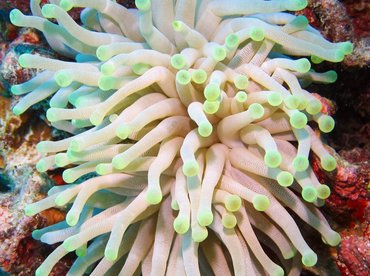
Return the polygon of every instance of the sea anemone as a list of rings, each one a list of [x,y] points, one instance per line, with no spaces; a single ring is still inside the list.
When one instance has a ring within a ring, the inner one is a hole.
[[[35,275],[48,275],[56,263],[69,252],[76,251],[77,257],[67,275],[140,275],[265,275],[298,275],[301,265],[314,266],[318,257],[304,239],[288,208],[320,233],[324,242],[332,246],[338,245],[340,238],[317,209],[331,193],[329,187],[319,182],[309,164],[311,151],[320,158],[322,168],[328,171],[336,170],[336,163],[311,126],[317,125],[322,132],[330,132],[334,127],[334,120],[323,112],[320,100],[302,88],[313,82],[330,83],[337,79],[334,71],[318,73],[311,69],[310,57],[313,63],[324,61],[339,62],[353,50],[350,42],[330,43],[310,26],[306,17],[282,12],[302,10],[307,4],[307,0],[136,0],[136,9],[128,9],[110,0],[61,0],[40,6],[40,0],[30,0],[33,16],[24,15],[18,10],[11,11],[10,18],[14,25],[32,27],[42,31],[51,48],[66,57],[66,61],[28,54],[18,57],[21,67],[42,69],[39,74],[27,82],[12,86],[11,90],[14,95],[24,95],[12,111],[19,116],[34,104],[50,97],[47,118],[54,127],[70,133],[71,137],[58,141],[42,141],[36,149],[45,156],[35,166],[40,173],[64,166],[63,179],[68,185],[53,187],[44,200],[26,206],[25,215],[32,216],[48,208],[67,206],[66,221],[33,232],[33,237],[47,244],[62,243],[51,253],[37,270]],[[82,7],[80,26],[66,12],[75,7]]]

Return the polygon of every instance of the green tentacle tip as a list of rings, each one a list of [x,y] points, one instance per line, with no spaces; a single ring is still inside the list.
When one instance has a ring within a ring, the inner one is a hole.
[[[215,83],[211,83],[207,85],[204,90],[204,95],[208,101],[216,101],[219,97],[221,93],[220,87],[216,84]]]
[[[253,41],[262,41],[264,39],[265,35],[265,33],[263,29],[258,27],[252,27],[250,31],[250,36]]]
[[[293,167],[297,172],[301,172],[306,170],[307,169],[309,165],[309,161],[307,157],[303,155],[297,155],[293,160]]]
[[[105,45],[101,45],[103,46],[98,47],[96,51],[96,55],[100,61],[107,61],[111,56],[111,51],[109,47],[110,46]]]
[[[11,93],[14,95],[19,95],[23,92],[22,91],[19,85],[12,85],[10,88]]]
[[[160,190],[156,189],[148,189],[147,193],[146,194],[146,199],[149,204],[154,205],[159,204],[162,200],[162,192]]]
[[[83,147],[82,146],[82,141],[81,143],[80,139],[76,138],[70,142],[69,149],[72,151],[78,152],[82,151]]]
[[[120,170],[121,170],[128,166],[130,162],[127,162],[124,157],[120,156],[115,156],[112,160],[112,164],[115,169]]]
[[[238,47],[240,40],[238,36],[236,34],[232,33],[228,35],[225,40],[225,44],[228,49],[233,49],[237,47]]]
[[[57,206],[62,206],[66,205],[69,201],[68,198],[63,195],[63,193],[60,194],[56,197],[54,201]]]
[[[35,272],[35,276],[45,276],[49,275],[50,271],[50,270],[46,268],[42,265],[40,267],[39,266]]]
[[[12,110],[12,111],[14,115],[18,116],[24,113],[25,110],[19,106],[18,104],[14,106]]]
[[[44,153],[48,152],[47,142],[41,141],[43,142],[39,142],[36,146],[36,150],[40,153]]]
[[[241,198],[237,195],[228,195],[225,200],[225,206],[227,210],[231,212],[235,212],[239,210],[241,208],[242,202]]]
[[[181,70],[177,72],[176,77],[176,82],[180,84],[181,85],[186,85],[190,83],[191,79],[191,75],[189,71],[185,70]]]
[[[96,173],[99,175],[105,175],[109,173],[110,173],[111,169],[110,171],[110,164],[105,164],[101,163],[103,164],[98,164],[95,169]]]
[[[198,132],[200,136],[204,137],[208,137],[212,134],[213,128],[212,124],[207,121],[208,122],[201,122],[198,127]]]
[[[69,211],[67,214],[66,219],[67,224],[70,226],[74,226],[78,223],[79,217],[79,215],[74,212]]]
[[[72,169],[68,169],[64,171],[63,170],[62,176],[63,180],[67,183],[71,183],[75,181],[77,179],[75,175],[74,176],[74,171]]]
[[[268,102],[270,105],[275,107],[280,105],[283,101],[283,99],[279,92],[271,92],[268,96],[267,98]]]
[[[308,0],[297,0],[293,1],[287,1],[287,9],[293,11],[298,11],[304,9],[308,4]]]
[[[243,90],[247,88],[249,84],[249,81],[247,76],[243,75],[237,75],[234,80],[235,87],[240,90]]]
[[[214,46],[212,50],[212,55],[213,59],[219,62],[225,59],[227,54],[227,52],[223,46],[219,45],[215,46]]]
[[[30,205],[26,205],[24,208],[24,212],[26,216],[33,216],[38,213],[36,209],[36,208],[33,207],[32,204],[28,204]]]
[[[288,187],[293,184],[294,179],[292,174],[286,171],[281,171],[277,176],[277,181],[279,184],[280,185],[284,187]]]
[[[314,266],[317,262],[317,256],[314,252],[310,250],[311,251],[305,252],[302,255],[302,264],[308,267],[310,267]]]
[[[337,82],[336,81],[338,77],[338,74],[335,72],[337,71],[331,70],[329,71],[328,71],[324,73],[326,82],[331,83]]]
[[[48,121],[53,122],[55,122],[59,120],[59,119],[56,113],[55,112],[56,109],[54,108],[49,108],[46,113],[46,118],[47,116]]]
[[[288,250],[286,250],[283,254],[283,258],[286,260],[290,259],[297,255],[297,250],[296,248],[292,248]]]
[[[285,273],[282,267],[278,266],[276,266],[273,271],[271,275],[272,276],[284,276],[285,274]]]
[[[307,73],[311,68],[311,64],[308,59],[304,58],[303,58],[301,59],[300,59],[296,61],[297,63],[297,71],[300,73]]]
[[[48,164],[46,163],[45,159],[40,159],[36,164],[36,170],[39,172],[46,172],[48,168]]]
[[[311,59],[311,62],[315,64],[319,64],[323,62],[325,60],[317,56],[313,55],[312,55],[310,59]]]
[[[298,108],[299,102],[299,97],[298,97],[294,95],[290,95],[288,96],[284,99],[284,103],[288,109],[289,109],[293,110]]]
[[[321,186],[317,187],[317,192],[318,198],[322,199],[326,199],[330,196],[331,192],[330,188],[326,185],[319,185]]]
[[[312,186],[306,186],[302,189],[302,193],[301,193],[304,200],[308,202],[314,202],[317,198],[317,190]]]
[[[258,103],[254,103],[249,106],[248,111],[250,111],[250,114],[253,119],[257,119],[261,118],[264,114],[264,109],[262,105]]]
[[[71,252],[75,250],[76,250],[75,243],[76,245],[76,238],[73,236],[72,236],[68,238],[62,243],[63,248],[69,252]]]
[[[238,91],[240,92],[237,92],[235,96],[235,100],[240,103],[245,103],[243,102],[247,101],[248,96],[246,92],[242,91]]]
[[[78,257],[82,257],[86,256],[87,252],[87,248],[86,246],[82,246],[76,249],[76,254]]]
[[[311,114],[309,115],[314,115],[318,114],[321,110],[322,109],[322,105],[321,101],[317,99],[313,99],[308,102],[306,109],[307,113]]]
[[[32,235],[31,233],[33,239],[38,240],[40,240],[42,235],[43,234],[41,230],[35,229],[37,230],[32,231]]]
[[[353,52],[354,46],[353,48],[353,43],[352,43],[349,41],[345,42],[339,43],[339,45],[341,49],[344,53],[346,55],[352,54]]]
[[[277,151],[266,151],[264,158],[264,161],[267,166],[271,168],[275,168],[279,166],[280,165],[282,161],[282,157],[280,153]]]
[[[68,158],[66,153],[58,153],[55,157],[55,163],[58,167],[62,167],[66,166],[69,162]]]
[[[208,210],[199,210],[197,216],[197,220],[200,225],[206,227],[204,226],[208,226],[212,223],[214,218],[213,215],[212,211]]]
[[[235,215],[227,213],[226,214],[222,216],[222,222],[223,226],[227,229],[233,229],[236,225],[237,224],[237,220],[235,216]]]
[[[120,138],[124,140],[128,138],[128,137],[131,133],[131,128],[127,125],[123,125],[119,126],[116,130],[116,135]]]
[[[74,7],[73,2],[74,1],[68,0],[61,0],[59,4],[60,7],[66,11],[68,11],[72,9]]]
[[[172,26],[175,31],[179,32],[183,30],[183,24],[182,22],[178,20],[174,20],[172,23]]]
[[[107,91],[113,88],[114,81],[113,77],[102,75],[99,78],[98,82],[98,86],[101,90],[106,91]]]
[[[179,207],[180,209],[178,202],[177,201],[173,199],[171,202],[171,206],[172,210],[179,211]]]
[[[334,231],[331,231],[330,236],[326,238],[322,237],[322,239],[325,244],[329,244],[331,246],[335,246],[339,245],[341,241],[341,237],[340,234]]]
[[[203,111],[204,109],[205,113],[210,114],[214,114],[218,111],[220,104],[216,99],[216,101],[212,101],[206,100],[203,104]]]
[[[334,128],[335,127],[335,123],[334,119],[330,116],[326,115],[322,115],[318,120],[319,128],[322,132],[327,133],[331,132]]]
[[[41,11],[43,16],[47,18],[55,18],[57,14],[56,7],[55,5],[51,4],[45,4],[42,8],[42,10]]]
[[[296,17],[291,24],[293,24],[300,29],[302,29],[306,28],[309,23],[309,22],[306,16],[302,15],[300,15]]]
[[[61,87],[65,87],[69,86],[72,82],[73,80],[73,76],[69,73],[63,70],[56,73],[55,72],[54,78],[57,84]]]
[[[252,203],[254,207],[257,211],[265,211],[269,208],[270,204],[270,202],[267,196],[263,195],[255,195],[253,198]]]
[[[189,221],[186,217],[182,216],[178,216],[174,221],[173,224],[174,230],[179,234],[184,234],[189,230],[190,224],[189,226]]]
[[[198,242],[199,243],[203,241],[208,237],[208,233],[207,228],[203,227],[205,228],[200,228],[192,229],[192,238],[194,242]]]
[[[118,254],[117,250],[116,250],[112,248],[110,248],[107,246],[105,250],[104,255],[106,259],[112,262],[116,260],[118,256]]]
[[[137,63],[132,66],[132,71],[137,75],[142,75],[147,71],[150,69],[150,65],[143,63]]]
[[[343,50],[341,49],[337,49],[339,50],[336,50],[335,56],[333,62],[340,62],[344,60],[345,54]]]
[[[102,65],[101,66],[101,70],[102,74],[107,75],[111,75],[115,72],[116,68],[115,64],[113,62],[109,61],[108,61]]]
[[[28,68],[32,64],[31,60],[33,55],[31,54],[30,54],[24,53],[26,54],[21,54],[18,59],[18,62],[20,66],[24,68]]]
[[[148,11],[151,7],[151,0],[135,0],[135,4],[138,10],[139,9],[141,11]]]
[[[334,157],[330,155],[325,155],[321,160],[321,165],[323,169],[330,172],[331,171],[335,170],[337,166],[337,163]]]
[[[13,25],[19,26],[21,24],[22,20],[23,14],[20,10],[16,9],[14,9],[9,13],[9,17],[10,21]]]
[[[103,112],[99,110],[95,110],[91,115],[89,119],[92,124],[96,126],[101,124],[105,116],[105,112]]]
[[[290,122],[291,126],[297,129],[301,129],[305,127],[307,124],[307,116],[303,113],[299,111],[295,111],[291,116],[290,118]]]
[[[197,69],[193,71],[191,75],[192,81],[196,83],[197,84],[202,84],[206,81],[208,76],[207,75],[206,71],[202,69]]]
[[[184,175],[188,177],[195,176],[198,174],[199,170],[199,165],[196,160],[191,160],[184,162],[182,169]]]
[[[341,243],[341,238],[340,234],[336,232],[335,235],[335,236],[329,244],[333,246],[335,246],[339,245],[340,241]]]
[[[183,68],[187,65],[186,58],[181,54],[176,54],[172,56],[170,60],[171,66],[178,70],[182,69]]]

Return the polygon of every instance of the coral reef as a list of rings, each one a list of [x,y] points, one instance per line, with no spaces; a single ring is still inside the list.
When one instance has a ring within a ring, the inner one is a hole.
[[[337,264],[340,269],[343,275],[353,275],[364,276],[368,275],[369,270],[370,258],[369,252],[370,246],[370,209],[369,205],[365,208],[365,213],[363,217],[364,221],[357,227],[342,232],[343,237],[340,249],[339,248]]]
[[[36,162],[40,156],[35,149],[36,143],[42,139],[50,139],[50,128],[31,112],[19,117],[11,113],[11,102],[9,98],[1,97],[0,130],[1,166],[0,164],[1,173],[0,218],[1,227],[0,232],[0,238],[1,242],[0,251],[0,262],[2,269],[9,272],[13,275],[32,275],[42,259],[43,260],[45,255],[51,252],[52,248],[43,246],[40,242],[33,240],[30,236],[34,229],[56,223],[64,219],[64,213],[54,208],[34,217],[25,217],[23,209],[25,205],[43,198],[46,191],[53,183],[48,177],[40,175],[34,168]],[[59,264],[55,271],[66,271],[65,265],[62,269]]]
[[[325,179],[326,181],[321,183],[342,183],[342,187],[340,184],[337,188],[334,188],[334,195],[333,192],[331,196],[329,199],[333,198],[337,193],[337,189],[339,194],[341,194],[343,199],[347,198],[352,196],[353,203],[354,202],[358,202],[356,197],[355,199],[352,194],[357,191],[355,190],[357,189],[352,189],[350,193],[344,195],[341,189],[345,190],[349,190],[347,183],[348,181],[349,180],[343,177],[347,174],[343,173],[344,172],[350,171],[354,177],[350,178],[355,182],[356,187],[359,187],[362,192],[358,192],[363,195],[361,196],[364,200],[364,206],[366,206],[367,199],[366,196],[366,189],[364,189],[364,183],[366,183],[366,179],[368,179],[366,175],[366,169],[364,169],[351,168],[351,165],[345,164],[342,163],[342,161],[338,161],[340,168],[336,171],[334,173],[324,174],[322,169],[320,166],[320,162],[317,158],[313,160],[313,168],[318,175],[320,180],[324,180]],[[351,248],[348,245],[347,239],[346,239],[345,240],[345,250],[340,251],[340,256],[341,266],[342,268],[344,263],[347,267],[351,266],[351,262],[349,257],[347,256],[351,256],[352,252],[354,252],[353,256],[357,252],[353,250],[357,248],[354,246],[352,246],[352,249],[347,250],[347,248]],[[367,248],[363,246],[365,245],[366,247],[366,237],[364,238],[359,238],[353,237],[352,239],[348,239],[352,242],[349,244],[353,244],[353,242],[352,241],[357,240],[363,242],[357,247],[362,248]],[[347,206],[345,202],[349,203],[347,202],[349,201],[336,201],[336,199],[333,200],[335,201],[331,200],[330,202],[336,202],[334,203],[338,205],[334,205],[332,206],[344,207],[342,206]],[[354,271],[352,266],[352,268],[348,268],[346,271],[347,275],[349,275]],[[58,182],[62,182],[59,178],[58,171],[55,175]],[[345,211],[343,212],[351,214],[353,209],[349,209]],[[365,267],[362,261],[362,263],[356,262],[356,265],[360,265],[361,267]],[[28,229],[33,227],[37,225],[29,223],[29,227],[26,229]],[[360,174],[364,175],[363,176],[359,181],[357,177]],[[27,235],[28,232],[29,234],[29,230],[28,230],[21,234],[22,235]],[[42,227],[46,225],[44,224],[40,224],[40,222],[37,226],[38,227]],[[204,257],[201,252],[200,256],[201,260],[205,258]],[[258,238],[262,241],[262,237],[259,233]],[[314,271],[316,270],[311,270],[313,274],[314,273],[318,273]],[[321,111],[326,113],[326,110],[322,109],[323,110]],[[205,271],[204,268],[201,267],[202,271]],[[321,100],[322,104],[323,102],[325,108],[325,103]],[[363,215],[363,213],[360,213],[359,216]],[[335,212],[337,208],[333,208]],[[264,250],[268,250],[268,249],[264,247]],[[9,69],[4,71],[9,72]],[[35,217],[38,219],[39,215]],[[73,18],[77,19],[74,15]],[[15,83],[12,80],[11,83]],[[336,158],[340,158],[337,155]],[[365,194],[363,194],[363,191],[365,191]],[[359,261],[362,258],[358,258]],[[335,25],[335,22],[332,23]],[[212,232],[209,234],[212,235]],[[340,41],[342,40],[338,40],[336,41]],[[47,225],[51,222],[45,224],[47,224]],[[6,3],[7,1],[3,2]],[[67,255],[70,256],[71,254]],[[354,207],[354,205],[351,206]],[[214,239],[214,237],[211,238]],[[316,248],[313,249],[316,250]],[[340,209],[339,207],[338,210]],[[29,241],[28,239],[27,242]]]
[[[37,53],[37,54],[49,57],[55,57],[49,48],[48,48],[42,43],[38,33],[31,29],[24,29],[15,40],[7,46],[6,52],[4,54],[2,58],[3,61],[0,67],[0,83],[3,88],[8,91],[10,90],[10,86],[13,84],[26,81],[34,76],[39,73],[39,70],[33,69],[25,69],[19,66],[18,61],[19,55],[25,53]]]
[[[370,5],[364,1],[358,1],[320,0],[310,0],[308,8],[298,13],[304,14],[308,17],[310,22],[322,32],[326,37],[335,42],[349,40],[355,43],[354,52],[345,58],[343,65],[350,67],[358,67],[365,68],[370,66],[370,52],[369,21]]]
[[[348,222],[364,217],[365,208],[367,207],[368,199],[368,187],[370,174],[369,173],[369,164],[363,163],[364,164],[348,163],[346,159],[341,159],[338,155],[336,160],[339,160],[337,169],[335,173],[323,173],[314,165],[313,166],[320,180],[326,183],[333,183],[331,188],[332,192],[331,195],[326,202],[328,209],[335,213],[335,217],[337,221],[340,220]],[[319,160],[315,159],[313,162],[318,165]],[[354,154],[353,150],[350,154]]]

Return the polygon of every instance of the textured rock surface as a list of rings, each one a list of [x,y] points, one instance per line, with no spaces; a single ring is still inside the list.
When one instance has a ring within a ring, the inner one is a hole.
[[[37,228],[44,227],[48,225],[64,219],[64,213],[58,210],[50,210],[34,217],[28,217],[24,216],[23,208],[27,204],[44,197],[46,191],[54,183],[51,179],[45,175],[41,175],[33,168],[39,156],[35,149],[36,143],[41,139],[50,139],[50,129],[36,114],[36,112],[31,112],[19,117],[13,115],[10,110],[12,103],[10,99],[1,96],[0,101],[0,177],[0,185],[2,193],[0,195],[0,266],[6,271],[13,275],[31,275],[41,261],[51,252],[52,248],[35,241],[30,236],[33,230]],[[62,275],[66,269],[66,265],[60,265],[55,268],[56,275]]]
[[[358,224],[354,227],[348,229],[342,232],[343,239],[338,254],[338,258],[337,263],[343,275],[350,275],[367,276],[370,268],[370,206],[367,206],[364,213],[364,218],[363,222]]]
[[[20,67],[17,61],[20,54],[25,53],[34,53],[36,52],[44,55],[48,55],[48,51],[43,47],[41,45],[41,39],[37,33],[30,29],[24,29],[16,40],[9,44],[2,58],[3,61],[0,67],[0,79],[2,87],[6,90],[9,90],[11,85],[17,83],[25,81],[33,77],[37,72],[37,70],[31,69],[27,70]]]
[[[309,19],[311,24],[317,28],[329,39],[335,42],[350,40],[354,43],[354,53],[351,55],[345,58],[343,64],[348,67],[360,67],[364,68],[370,66],[370,54],[369,50],[370,46],[370,40],[369,33],[370,25],[369,20],[370,6],[367,0],[346,0],[342,1],[336,0],[310,0],[309,5],[303,12]]]

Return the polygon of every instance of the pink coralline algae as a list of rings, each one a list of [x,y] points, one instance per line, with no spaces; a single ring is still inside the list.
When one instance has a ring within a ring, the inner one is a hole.
[[[338,252],[338,258],[337,262],[340,269],[343,275],[367,276],[370,269],[370,207],[369,203],[365,209],[363,217],[364,221],[356,227],[352,227],[348,230],[342,232],[342,242],[340,248]]]
[[[336,154],[338,166],[336,171],[332,173],[325,173],[319,168],[319,164],[317,159],[312,163],[314,163],[313,167],[321,181],[324,181],[332,183],[332,191],[331,196],[327,199],[326,203],[330,210],[332,210],[338,218],[342,217],[343,220],[348,221],[360,220],[364,217],[364,213],[367,206],[369,198],[368,189],[369,181],[370,177],[369,168],[366,164],[362,165],[354,163],[349,163],[343,158]]]

